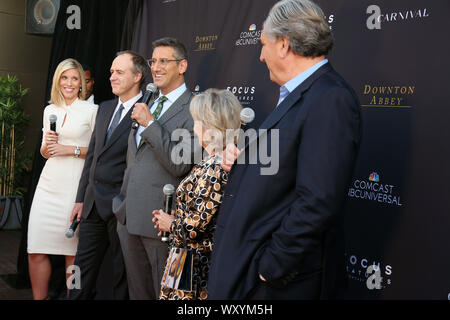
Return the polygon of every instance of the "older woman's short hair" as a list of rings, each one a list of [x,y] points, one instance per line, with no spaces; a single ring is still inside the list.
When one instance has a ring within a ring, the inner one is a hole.
[[[63,96],[60,88],[59,83],[62,73],[70,69],[76,69],[79,73],[81,81],[81,90],[77,96],[85,101],[86,91],[86,83],[84,71],[80,63],[76,59],[69,58],[59,63],[55,71],[53,78],[51,93],[51,98],[49,102],[58,106],[63,106],[64,102],[64,96]]]
[[[297,55],[314,58],[328,54],[333,45],[333,38],[332,33],[325,19],[325,16],[321,8],[314,3],[308,0],[283,0],[276,3],[271,9],[267,18],[264,23],[264,31],[266,35],[274,40],[280,37],[287,37],[291,48]]]
[[[190,103],[190,111],[194,121],[200,121],[203,128],[211,133],[202,137],[206,144],[211,144],[218,152],[218,148],[223,148],[229,143],[236,143],[238,130],[240,129],[241,123],[240,114],[242,107],[239,101],[234,94],[227,90],[221,90],[212,88],[195,96]]]

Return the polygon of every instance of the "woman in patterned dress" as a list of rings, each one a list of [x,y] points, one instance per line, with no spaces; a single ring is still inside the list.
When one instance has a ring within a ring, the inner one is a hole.
[[[163,231],[170,232],[170,246],[181,248],[186,247],[192,250],[193,265],[192,280],[192,291],[186,291],[161,285],[160,299],[176,300],[181,299],[207,299],[207,282],[209,265],[218,210],[221,203],[228,176],[221,166],[221,156],[225,146],[229,143],[236,143],[236,133],[241,124],[240,117],[241,106],[237,98],[227,90],[210,89],[194,97],[190,105],[190,111],[194,120],[194,131],[208,156],[198,164],[194,166],[190,173],[178,186],[176,210],[170,215],[160,210],[153,210],[155,227]],[[167,265],[171,262],[168,258]]]

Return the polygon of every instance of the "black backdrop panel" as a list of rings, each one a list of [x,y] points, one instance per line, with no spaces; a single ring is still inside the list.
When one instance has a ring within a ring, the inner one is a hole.
[[[198,0],[188,1],[144,1],[142,24],[138,30],[132,47],[147,58],[151,58],[152,51],[151,44],[156,39],[167,36],[178,38],[184,43],[187,48],[189,57],[189,65],[186,77],[186,85],[193,91],[203,91],[209,87],[228,88],[235,93],[243,104],[254,109],[256,113],[256,119],[253,125],[257,125],[267,116],[278,97],[278,90],[274,84],[270,82],[268,72],[264,64],[259,61],[260,48],[258,41],[265,16],[275,1],[271,0],[260,0],[226,1],[212,0],[208,1]]]
[[[349,298],[418,299],[447,299],[450,289],[450,278],[446,273],[450,266],[447,245],[449,235],[446,226],[450,224],[448,195],[449,188],[446,182],[450,176],[447,164],[450,157],[448,146],[449,131],[445,119],[450,115],[444,84],[450,65],[445,56],[450,48],[444,32],[450,28],[450,22],[446,18],[450,5],[447,1],[405,1],[353,1],[350,6],[347,0],[344,6],[338,2],[319,1],[326,13],[334,15],[333,29],[335,33],[336,46],[330,58],[336,67],[352,85],[359,95],[363,112],[364,132],[360,155],[354,178],[349,189],[347,217],[347,261],[350,289],[347,294]],[[367,288],[366,266],[373,263],[380,266],[382,279],[380,290]],[[368,6],[374,4],[381,9],[381,30],[368,30],[366,23],[370,15],[366,13]]]
[[[346,297],[360,299],[447,299],[450,292],[450,259],[447,244],[450,240],[449,170],[450,156],[448,145],[450,138],[447,122],[450,117],[446,85],[450,65],[448,57],[450,46],[448,39],[450,2],[443,0],[422,1],[418,0],[338,0],[334,1],[318,0],[334,33],[336,43],[329,60],[354,88],[360,99],[363,118],[363,140],[354,176],[348,192],[346,228],[346,256],[349,284]],[[257,127],[273,108],[278,98],[278,87],[269,81],[269,74],[264,64],[259,61],[260,47],[257,42],[265,18],[270,8],[277,1],[261,0],[212,0],[168,1],[145,1],[140,24],[136,30],[132,47],[147,58],[152,56],[151,42],[163,36],[177,37],[187,46],[189,53],[189,66],[186,82],[191,91],[203,91],[210,87],[227,88],[238,96],[243,105],[251,107],[256,111],[257,117],[253,125]],[[367,286],[367,267],[373,264],[380,268],[380,289],[369,290]],[[373,14],[365,12],[371,4],[380,7],[381,29],[370,30],[366,24]]]

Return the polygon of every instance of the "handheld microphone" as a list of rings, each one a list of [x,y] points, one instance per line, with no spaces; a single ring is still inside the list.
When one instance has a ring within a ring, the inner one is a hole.
[[[253,121],[255,117],[255,113],[254,110],[248,107],[241,109],[240,116],[241,122],[242,122],[244,127]]]
[[[149,83],[146,87],[146,90],[142,99],[141,103],[148,104],[152,97],[152,96],[158,92],[158,90],[157,86],[153,83]],[[135,130],[139,128],[139,124],[136,120],[132,120],[132,129],[136,129]]]
[[[175,191],[175,187],[171,184],[167,184],[163,187],[164,199],[164,211],[169,214],[171,214],[172,205],[173,199],[173,195]],[[163,231],[162,234],[161,240],[164,242],[168,242],[169,238],[169,233]]]
[[[78,227],[80,221],[78,221],[76,217],[75,218],[72,223],[68,230],[67,230],[65,234],[66,238],[71,238],[73,237],[77,227]]]
[[[57,116],[55,114],[51,114],[50,116],[49,114],[50,130],[56,132],[56,126]]]

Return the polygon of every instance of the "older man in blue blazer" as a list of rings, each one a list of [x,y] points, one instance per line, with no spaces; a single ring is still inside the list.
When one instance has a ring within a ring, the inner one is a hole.
[[[333,44],[332,35],[321,8],[307,0],[284,0],[275,4],[266,19],[261,37],[262,48],[260,60],[266,63],[272,81],[280,85],[280,96],[277,106],[262,124],[260,133],[243,149],[232,167],[222,206],[219,212],[208,285],[209,299],[305,299],[334,298],[345,280],[344,263],[343,208],[360,142],[360,106],[354,91],[331,66],[326,57]],[[263,161],[249,162],[247,158],[260,160],[252,144],[264,145],[274,153],[271,157],[277,157],[278,167],[267,170]],[[223,166],[233,162],[238,153],[234,147],[228,147]]]

